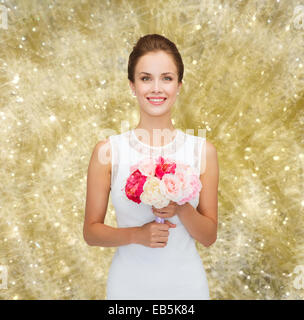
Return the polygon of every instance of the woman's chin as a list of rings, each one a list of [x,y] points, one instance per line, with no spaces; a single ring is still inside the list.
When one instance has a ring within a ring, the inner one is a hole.
[[[150,108],[147,110],[146,109],[146,113],[151,115],[152,116],[157,116],[155,115],[159,116],[164,115],[170,111],[171,110],[167,108],[165,109],[160,109],[162,110],[158,109]]]
[[[150,105],[146,106],[146,105],[143,107],[141,107],[141,111],[142,110],[146,113],[153,115],[160,115],[168,113],[170,111],[171,107],[167,105],[165,106],[156,106]]]

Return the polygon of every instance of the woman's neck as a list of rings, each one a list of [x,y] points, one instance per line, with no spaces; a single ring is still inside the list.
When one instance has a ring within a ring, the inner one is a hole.
[[[176,130],[177,130],[173,125],[169,127],[155,127],[151,128],[150,125],[147,129],[147,127],[141,127],[139,124],[134,130],[134,134],[136,135],[137,139],[141,141],[142,143],[147,144],[154,147],[163,146],[169,143],[174,140],[177,133]]]

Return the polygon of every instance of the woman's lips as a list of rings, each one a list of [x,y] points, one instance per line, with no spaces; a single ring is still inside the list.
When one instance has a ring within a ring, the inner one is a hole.
[[[147,99],[149,102],[150,103],[153,105],[159,105],[163,104],[166,100],[168,98],[163,98],[162,100],[159,98],[160,99],[155,98],[157,100],[161,100],[162,101],[153,101],[150,99],[154,99],[152,98],[147,98]]]

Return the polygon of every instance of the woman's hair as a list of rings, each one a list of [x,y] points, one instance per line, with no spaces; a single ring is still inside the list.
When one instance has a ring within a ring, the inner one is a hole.
[[[152,52],[163,51],[172,56],[176,66],[178,74],[178,82],[182,82],[184,70],[183,62],[180,54],[175,44],[165,37],[158,34],[149,34],[140,38],[135,45],[129,57],[128,66],[128,78],[133,84],[135,80],[134,78],[135,68],[139,58],[143,56],[148,53]]]

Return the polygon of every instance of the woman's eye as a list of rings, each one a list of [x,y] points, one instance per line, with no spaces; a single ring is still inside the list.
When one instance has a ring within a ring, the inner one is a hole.
[[[144,77],[142,77],[141,80],[145,81],[145,79],[149,79],[151,77],[146,76]],[[171,81],[173,79],[170,77],[166,77],[163,79],[167,79]]]

